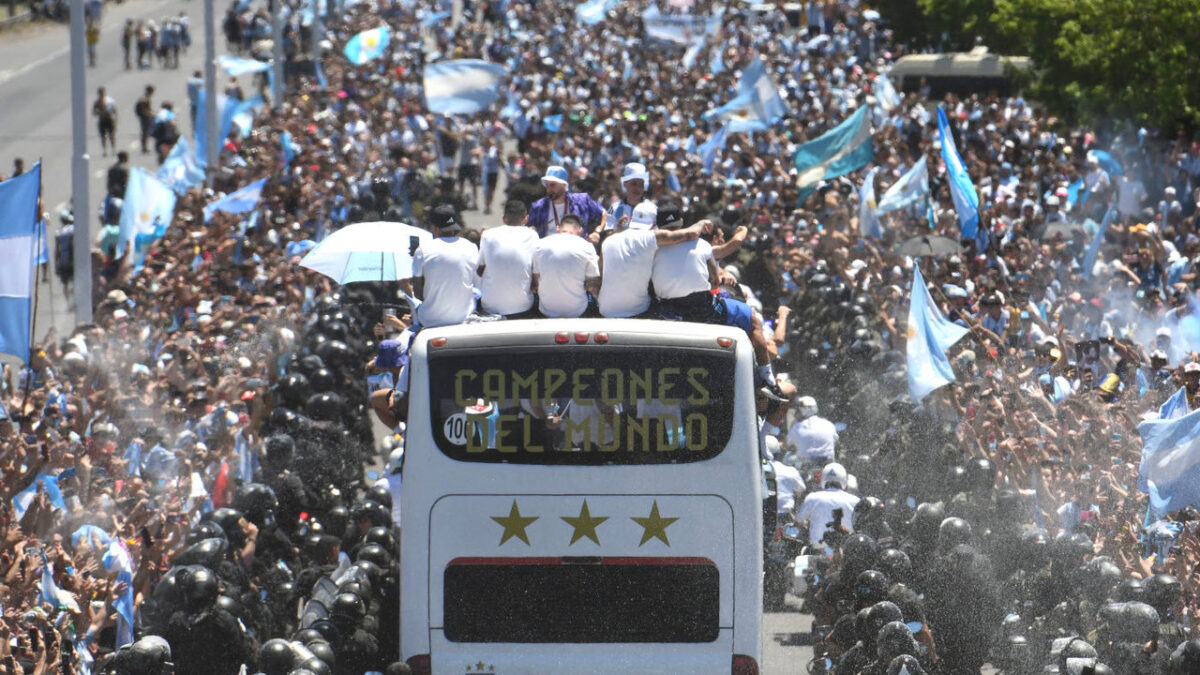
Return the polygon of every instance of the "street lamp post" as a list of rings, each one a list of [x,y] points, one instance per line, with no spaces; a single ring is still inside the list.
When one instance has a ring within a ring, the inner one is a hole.
[[[219,165],[219,148],[224,139],[219,138],[220,121],[217,110],[216,77],[216,61],[215,48],[216,34],[214,0],[204,0],[205,20],[205,91],[206,143],[205,154],[208,169],[207,178],[207,185],[211,187],[214,174]]]
[[[87,152],[87,125],[85,51],[85,11],[84,0],[72,0],[70,10],[70,57],[73,148],[72,163],[72,207],[74,218],[74,230],[73,245],[75,314],[76,324],[90,323],[92,319],[92,265],[89,221],[91,210],[89,191],[89,158]]]

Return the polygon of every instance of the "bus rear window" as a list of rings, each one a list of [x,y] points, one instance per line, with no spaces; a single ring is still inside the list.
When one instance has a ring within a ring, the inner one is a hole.
[[[448,640],[456,642],[557,643],[693,643],[714,641],[719,635],[719,570],[710,560],[699,558],[599,558],[591,559],[455,559],[444,572],[444,631]]]
[[[656,464],[701,461],[718,455],[730,439],[733,416],[735,357],[731,351],[689,348],[642,347],[625,349],[590,348],[528,348],[435,352],[429,356],[432,430],[441,451],[454,460],[559,465]]]

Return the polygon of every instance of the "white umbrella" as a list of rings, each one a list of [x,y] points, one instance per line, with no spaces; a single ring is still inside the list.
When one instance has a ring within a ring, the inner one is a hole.
[[[431,241],[432,233],[403,223],[377,221],[349,225],[333,233],[308,252],[300,262],[302,266],[328,276],[340,284],[369,281],[393,281],[411,278],[413,255],[419,247]]]

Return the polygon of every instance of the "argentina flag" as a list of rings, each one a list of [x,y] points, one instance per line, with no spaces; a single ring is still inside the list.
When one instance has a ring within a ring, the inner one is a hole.
[[[158,172],[156,177],[162,182],[170,187],[178,194],[185,194],[188,189],[202,183],[205,178],[205,169],[185,136],[180,136]]]
[[[886,213],[915,206],[929,197],[930,192],[926,158],[924,154],[911,168],[886,190],[877,207],[877,213]]]
[[[35,261],[38,256],[38,202],[41,180],[41,162],[24,174],[0,183],[0,242],[4,255],[0,270],[0,351],[28,361],[30,346],[31,318],[31,302],[35,269]]]
[[[946,319],[931,298],[918,265],[913,264],[913,282],[907,328],[906,355],[906,369],[910,396],[914,403],[918,403],[931,392],[955,380],[954,372],[945,352],[970,331]]]
[[[129,244],[133,243],[134,268],[139,270],[149,246],[163,236],[172,219],[176,202],[176,194],[171,188],[141,168],[135,167],[130,172],[119,223],[118,254],[124,254]]]
[[[944,110],[938,106],[938,126],[942,157],[945,164],[951,193],[960,224],[960,233],[963,238],[972,239],[976,238],[979,220],[979,197],[957,150]]]
[[[208,222],[216,211],[222,211],[233,214],[239,214],[252,210],[258,205],[264,185],[267,179],[263,178],[221,198],[209,204],[204,207],[204,222]]]
[[[381,26],[356,34],[346,44],[343,51],[347,59],[354,65],[363,65],[382,56],[390,41],[390,33],[387,27]]]
[[[797,151],[794,157],[794,163],[799,173],[798,186],[801,190],[801,200],[805,199],[821,181],[838,177],[862,168],[874,158],[870,124],[866,107],[861,105],[856,112],[833,129],[814,140],[804,144]]]
[[[1151,518],[1158,518],[1187,507],[1200,504],[1200,409],[1174,419],[1147,420],[1138,425],[1138,431],[1143,440],[1143,450],[1138,476],[1138,487],[1141,492],[1149,494]]]
[[[432,112],[442,114],[471,114],[485,110],[494,104],[501,96],[501,86],[508,76],[509,70],[501,65],[476,59],[462,59],[429,64],[424,67],[424,90],[427,108]]]

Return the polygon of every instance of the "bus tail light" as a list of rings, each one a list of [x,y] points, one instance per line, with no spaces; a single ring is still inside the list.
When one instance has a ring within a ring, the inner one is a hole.
[[[782,540],[783,528],[777,528],[773,541],[777,542]]]
[[[562,331],[555,334],[555,343],[560,344],[567,344],[570,340],[570,335],[567,331]]]
[[[734,343],[734,339],[729,337],[718,337],[717,340],[718,345],[724,348],[728,348],[732,347]]]
[[[575,342],[581,344],[587,342],[590,336],[589,332],[575,332],[574,334]]]
[[[602,332],[595,334],[593,339],[595,343],[602,344],[608,343],[609,339],[609,334]]]
[[[419,654],[411,657],[406,661],[414,675],[430,675],[431,671],[431,659],[429,654]],[[735,672],[739,672],[736,669],[736,659],[739,658],[735,656]],[[757,668],[755,668],[754,673],[757,673]]]
[[[732,675],[758,675],[759,669],[757,662],[753,657],[739,654],[735,654],[732,658],[732,666],[731,671]],[[417,669],[414,668],[414,674]]]
[[[443,337],[435,337],[430,340],[429,343],[432,347],[441,347],[445,346],[447,342],[447,338]]]

